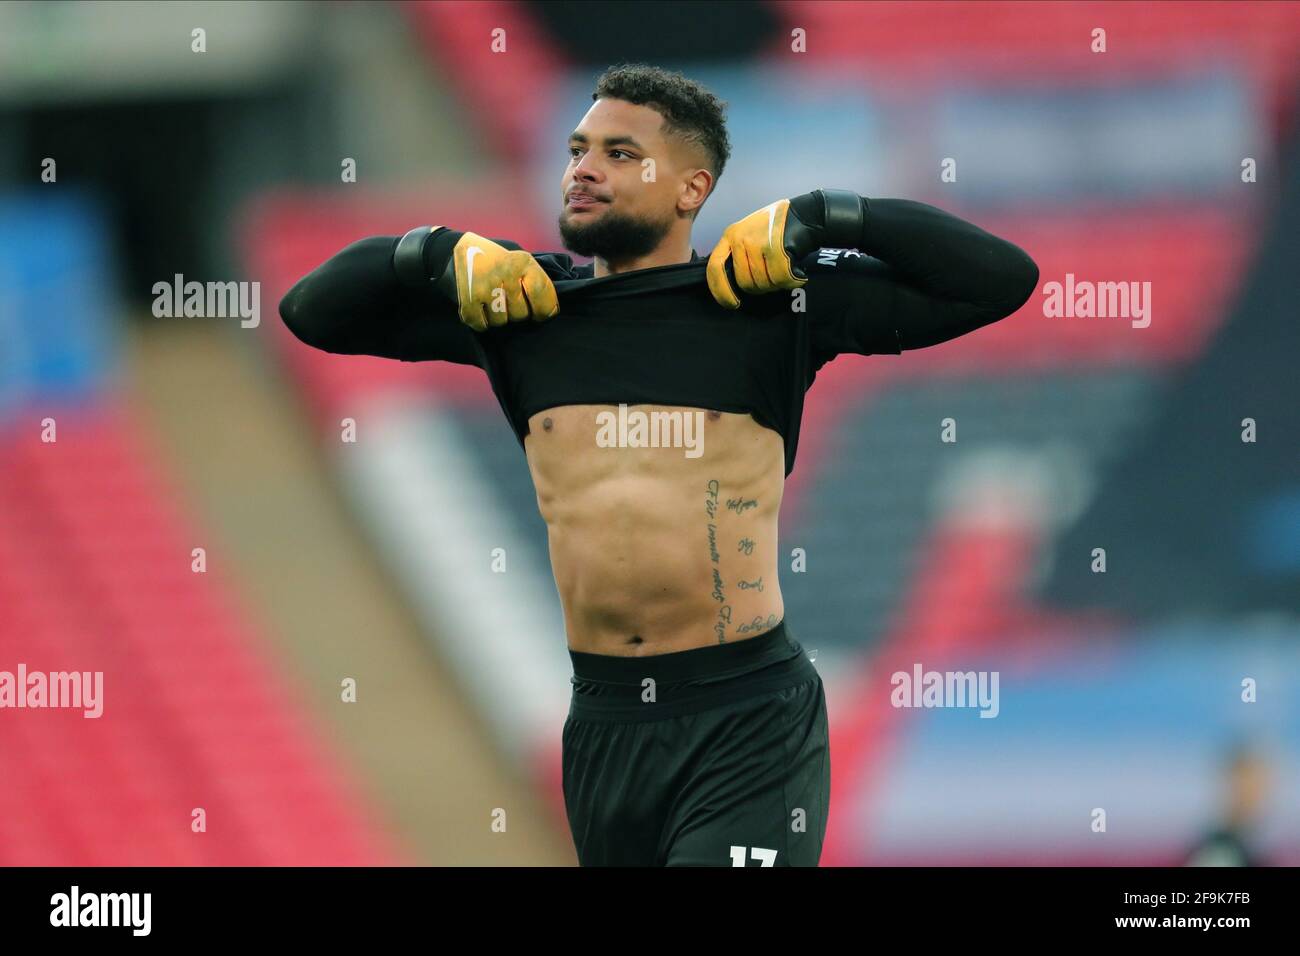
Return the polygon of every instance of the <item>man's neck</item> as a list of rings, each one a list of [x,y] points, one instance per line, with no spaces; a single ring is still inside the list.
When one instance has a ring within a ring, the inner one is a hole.
[[[609,275],[662,266],[691,262],[695,253],[690,242],[690,237],[687,233],[679,239],[665,241],[655,250],[645,256],[618,262],[611,262],[598,256],[593,259],[593,279]]]

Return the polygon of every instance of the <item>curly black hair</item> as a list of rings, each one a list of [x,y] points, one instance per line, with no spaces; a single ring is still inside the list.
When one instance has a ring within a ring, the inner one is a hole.
[[[699,145],[709,157],[715,188],[730,155],[731,147],[726,127],[725,112],[727,104],[700,84],[676,72],[641,63],[626,63],[608,68],[597,80],[591,99],[612,98],[652,108],[664,117],[664,132]]]

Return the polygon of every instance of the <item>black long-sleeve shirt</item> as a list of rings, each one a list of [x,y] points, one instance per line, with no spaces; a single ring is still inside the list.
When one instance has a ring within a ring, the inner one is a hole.
[[[575,404],[661,404],[746,412],[784,437],[786,475],[793,470],[804,396],[822,365],[841,354],[895,354],[947,341],[1011,314],[1029,298],[1038,283],[1038,268],[1019,247],[932,206],[908,200],[864,199],[864,231],[856,249],[820,249],[798,263],[808,277],[801,296],[785,291],[756,296],[740,292],[741,309],[730,311],[714,302],[705,279],[706,260],[693,251],[689,262],[594,278],[592,265],[574,266],[567,253],[533,253],[556,286],[561,311],[552,320],[515,322],[478,333],[459,322],[456,306],[431,288],[412,289],[401,285],[391,264],[397,236],[370,237],[353,243],[298,281],[279,304],[283,322],[305,344],[334,353],[376,355],[409,361],[440,360],[482,367],[522,447],[530,416],[547,408]],[[423,249],[427,276],[440,276],[461,233],[448,229],[434,233]],[[516,242],[493,240],[514,250]]]

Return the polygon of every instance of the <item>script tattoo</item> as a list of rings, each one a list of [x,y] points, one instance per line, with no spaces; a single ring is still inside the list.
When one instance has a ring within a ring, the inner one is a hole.
[[[725,642],[725,630],[731,619],[731,607],[726,604],[725,586],[718,565],[720,561],[720,554],[717,548],[716,525],[710,520],[707,526],[709,549],[711,561],[715,566],[712,570],[712,590],[711,595],[721,606],[718,611],[718,616],[714,629],[719,643]],[[708,519],[716,519],[720,485],[718,480],[714,479],[709,481],[706,487],[705,511]]]
[[[715,518],[719,489],[719,482],[715,479],[709,481],[706,490],[706,497],[705,508],[707,516],[711,519]],[[717,564],[721,558],[716,545],[716,525],[710,521],[707,526],[710,555],[712,562]]]
[[[774,614],[770,614],[766,619],[766,623],[761,616],[757,617],[749,624],[742,624],[737,627],[737,633],[747,633],[751,631],[759,630],[765,627],[770,629],[776,625],[777,619]]]
[[[754,589],[761,592],[765,589],[763,587],[762,576],[756,581],[752,582],[742,581],[744,580],[738,581],[738,587],[741,589]]]
[[[758,503],[756,499],[731,498],[727,500],[726,505],[727,509],[732,510],[739,514],[751,508],[756,507]]]
[[[743,538],[738,542],[738,546],[737,550],[742,552],[746,555],[752,555],[755,542],[752,540],[747,538]]]
[[[718,616],[718,621],[714,624],[714,629],[718,639],[719,643],[725,642],[725,630],[727,625],[731,620],[731,606],[725,605],[719,609]]]

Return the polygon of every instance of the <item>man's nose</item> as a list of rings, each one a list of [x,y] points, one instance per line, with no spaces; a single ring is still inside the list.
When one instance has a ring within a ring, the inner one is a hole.
[[[585,181],[591,181],[598,180],[602,174],[594,162],[588,162],[591,154],[584,155],[574,169],[575,178]]]

